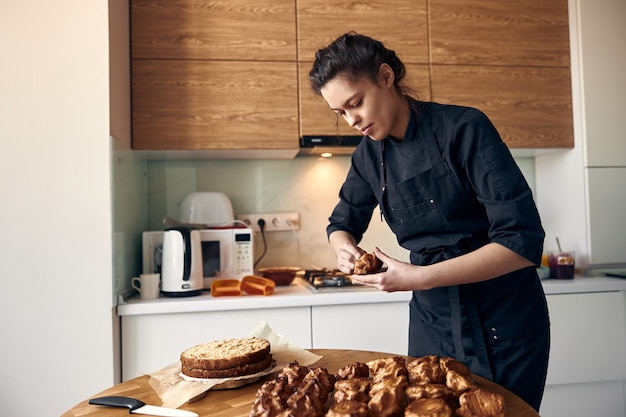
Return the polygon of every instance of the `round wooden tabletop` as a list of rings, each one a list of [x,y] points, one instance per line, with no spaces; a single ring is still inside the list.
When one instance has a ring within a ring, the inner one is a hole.
[[[204,397],[179,408],[196,412],[199,416],[242,417],[248,416],[258,388],[267,378],[273,378],[276,374],[272,374],[254,383],[236,389],[208,391]],[[388,353],[348,350],[327,349],[314,349],[310,351],[324,357],[310,367],[326,367],[330,373],[335,373],[341,368],[351,363],[358,362],[365,362],[375,359],[396,356]],[[162,402],[149,383],[149,376],[144,375],[119,384],[94,395],[93,397],[110,396],[123,396],[135,398],[151,405],[160,405]],[[520,398],[504,388],[488,380],[478,376],[473,376],[479,386],[504,397],[506,404],[506,417],[539,417],[538,413]],[[87,399],[65,413],[60,417],[94,416],[111,417],[128,415],[128,410],[123,408],[115,408],[90,405]]]

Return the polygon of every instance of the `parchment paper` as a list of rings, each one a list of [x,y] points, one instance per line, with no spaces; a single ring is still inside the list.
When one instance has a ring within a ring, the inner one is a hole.
[[[257,337],[266,339],[270,342],[272,355],[275,361],[275,366],[259,373],[235,378],[213,379],[206,379],[192,378],[182,375],[180,361],[171,364],[155,372],[151,373],[149,383],[163,402],[163,407],[177,408],[184,404],[202,396],[207,391],[212,388],[229,387],[235,387],[251,383],[266,375],[281,369],[296,359],[300,365],[307,366],[316,362],[323,357],[301,348],[280,334],[276,333],[266,322],[262,321],[245,337]]]

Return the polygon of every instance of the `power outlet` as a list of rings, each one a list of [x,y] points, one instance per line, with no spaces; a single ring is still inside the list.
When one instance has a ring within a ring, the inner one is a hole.
[[[242,221],[252,228],[253,231],[260,232],[260,228],[258,223],[261,218],[265,221],[264,231],[269,232],[280,231],[299,230],[299,213],[295,212],[290,212],[288,213],[279,213],[257,214],[241,214],[237,215],[237,219]]]

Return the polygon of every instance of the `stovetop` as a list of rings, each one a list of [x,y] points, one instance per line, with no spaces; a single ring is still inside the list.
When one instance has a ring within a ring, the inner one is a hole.
[[[353,283],[349,275],[348,275],[338,270],[321,269],[323,270],[306,270],[304,274],[303,278],[310,286],[314,292],[350,291],[351,290],[375,290],[375,288],[359,284]]]

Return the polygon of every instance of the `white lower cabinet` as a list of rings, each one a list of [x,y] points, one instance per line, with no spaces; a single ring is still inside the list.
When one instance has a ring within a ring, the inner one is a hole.
[[[626,416],[625,403],[626,359],[626,336],[625,293],[620,291],[595,293],[551,295],[547,296],[551,322],[551,347],[546,390],[540,411],[541,417],[609,417]]]
[[[546,387],[540,413],[541,417],[619,417],[626,416],[624,404],[624,381],[607,381],[605,382],[591,382],[578,384],[550,385]]]
[[[273,308],[204,312],[130,315],[122,316],[122,377],[124,381],[140,375],[158,370],[178,360],[181,352],[192,346],[217,339],[242,337],[248,334],[260,321],[264,321],[275,331],[303,348],[336,348],[388,352],[392,354],[406,354],[408,345],[408,302],[389,302],[383,303]]]
[[[395,354],[406,355],[408,351],[408,335],[409,307],[407,302],[389,302],[391,303],[312,306],[313,348],[328,348],[351,349],[384,352]]]
[[[180,353],[192,346],[218,339],[243,337],[255,328],[260,321],[266,321],[273,330],[285,336],[303,348],[311,348],[311,321],[310,306],[289,308],[277,308],[207,312],[156,314],[122,316],[122,377],[123,381],[158,370],[179,360]]]

